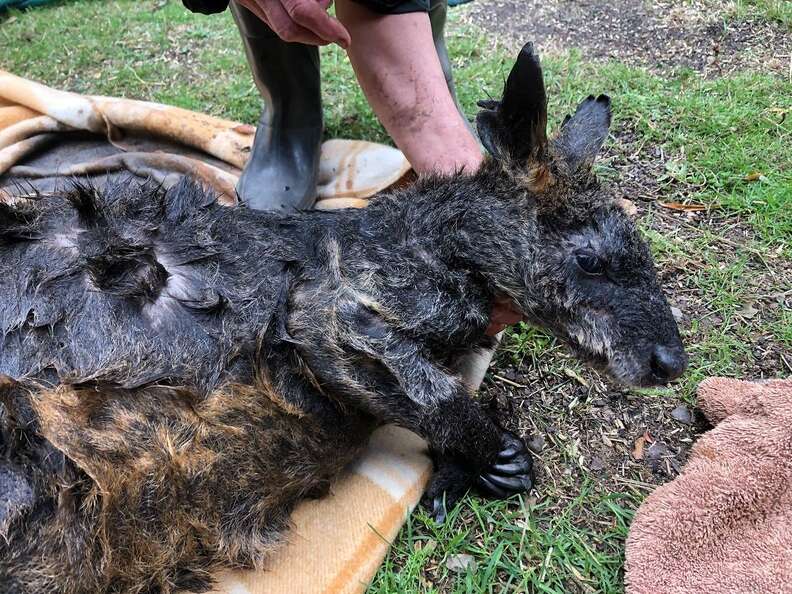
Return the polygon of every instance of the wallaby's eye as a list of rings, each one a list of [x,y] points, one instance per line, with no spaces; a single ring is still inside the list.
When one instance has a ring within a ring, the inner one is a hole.
[[[578,252],[576,255],[577,262],[581,269],[588,274],[595,275],[600,275],[604,273],[604,263],[600,257],[590,252]]]

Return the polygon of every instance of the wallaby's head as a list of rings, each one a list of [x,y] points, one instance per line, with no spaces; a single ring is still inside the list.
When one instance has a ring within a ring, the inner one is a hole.
[[[597,181],[590,168],[608,134],[610,122],[610,100],[607,96],[589,97],[579,104],[574,115],[565,119],[554,139],[546,137],[547,104],[540,63],[529,43],[522,50],[506,82],[501,100],[481,101],[477,124],[482,142],[514,190],[521,225],[526,229],[524,255],[516,266],[521,284],[501,287],[516,302],[530,322],[548,329],[571,345],[576,354],[624,384],[644,386],[665,383],[682,375],[688,362],[676,324],[657,279],[651,253],[632,220]],[[512,237],[512,245],[524,241]]]

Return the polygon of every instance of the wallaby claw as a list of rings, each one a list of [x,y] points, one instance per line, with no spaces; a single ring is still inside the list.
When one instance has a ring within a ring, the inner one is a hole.
[[[515,494],[528,492],[533,487],[535,480],[532,457],[526,446],[517,436],[510,432],[504,430],[503,437],[504,446],[497,456],[497,461],[493,464],[476,479],[476,486],[478,491],[487,496],[498,498],[506,498]]]
[[[429,515],[431,516],[436,524],[441,525],[444,523],[447,516],[447,512],[445,504],[445,498],[442,495],[434,497],[432,504],[432,509]]]
[[[448,460],[437,461],[437,469],[430,481],[423,499],[423,505],[437,524],[443,524],[447,517],[447,512],[453,508],[469,488],[474,486],[479,493],[488,497],[504,499],[516,494],[529,492],[534,483],[533,461],[530,453],[521,439],[511,432],[504,430],[502,434],[502,448],[493,463],[477,476],[475,472],[456,462]]]

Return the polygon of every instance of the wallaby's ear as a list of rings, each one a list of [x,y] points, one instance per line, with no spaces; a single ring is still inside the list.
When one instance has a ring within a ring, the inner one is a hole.
[[[527,43],[522,49],[506,81],[501,101],[487,100],[477,103],[483,110],[477,115],[476,122],[481,142],[489,153],[498,160],[514,160],[521,165],[530,160],[539,160],[543,157],[547,142],[546,130],[547,120],[547,102],[540,63],[531,43]]]
[[[567,116],[554,143],[558,155],[566,162],[570,172],[576,172],[582,168],[587,169],[591,167],[607,136],[611,120],[610,98],[606,95],[601,95],[596,98],[592,95],[579,104],[573,116]]]

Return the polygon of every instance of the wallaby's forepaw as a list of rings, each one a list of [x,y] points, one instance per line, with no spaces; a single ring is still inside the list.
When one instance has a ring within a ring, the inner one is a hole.
[[[523,441],[516,435],[504,429],[502,435],[503,444],[502,448],[493,464],[478,476],[476,483],[477,490],[486,496],[502,499],[520,493],[528,492],[533,487],[535,480],[533,469],[533,461],[531,455]]]
[[[503,498],[530,491],[534,483],[533,460],[526,446],[520,438],[508,431],[502,429],[502,446],[495,459],[490,466],[483,471],[471,471],[468,466],[446,459],[435,459],[436,469],[423,497],[423,504],[429,511],[429,515],[438,523],[443,523],[449,510],[451,510],[470,488],[474,487],[483,495],[488,497]]]

